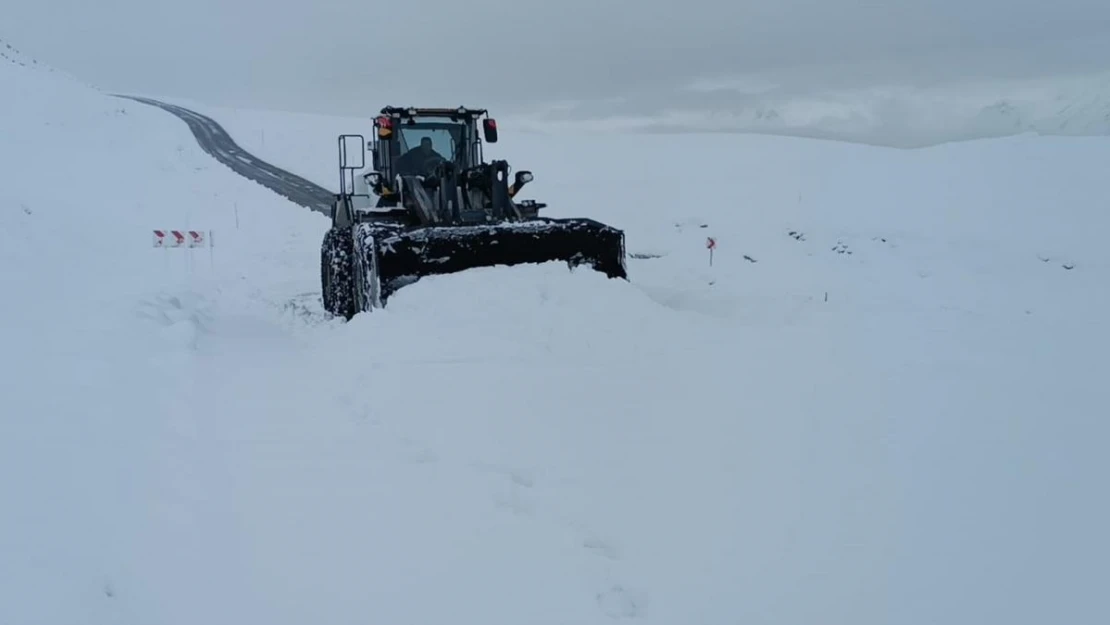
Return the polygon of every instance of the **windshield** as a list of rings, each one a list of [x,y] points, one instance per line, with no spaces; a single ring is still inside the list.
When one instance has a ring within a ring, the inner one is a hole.
[[[444,159],[458,162],[459,157],[466,151],[458,148],[463,144],[463,125],[456,123],[420,123],[412,125],[404,124],[399,126],[400,132],[400,154],[404,155],[414,149],[420,149],[422,140],[426,138],[430,139],[432,150]]]

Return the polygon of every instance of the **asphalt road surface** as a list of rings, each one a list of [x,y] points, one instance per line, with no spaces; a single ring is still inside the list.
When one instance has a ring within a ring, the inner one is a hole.
[[[256,157],[239,147],[219,124],[212,119],[183,107],[143,97],[120,95],[118,96],[162,109],[178,117],[186,123],[204,151],[243,177],[253,180],[295,203],[330,216],[334,197],[333,192],[292,173],[272,165]]]

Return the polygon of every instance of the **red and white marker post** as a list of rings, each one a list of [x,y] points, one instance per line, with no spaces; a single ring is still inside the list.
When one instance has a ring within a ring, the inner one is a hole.
[[[210,261],[214,266],[213,247],[213,231],[195,230],[166,230],[154,229],[153,234],[153,248],[184,248],[188,249],[199,248],[208,248],[210,252]],[[188,254],[190,260],[192,255]]]
[[[709,265],[712,266],[713,262],[713,252],[717,245],[716,239],[712,237],[708,237],[706,242],[706,246],[709,251]]]
[[[212,231],[190,230],[153,230],[153,248],[177,248],[181,247],[196,248],[211,247]]]

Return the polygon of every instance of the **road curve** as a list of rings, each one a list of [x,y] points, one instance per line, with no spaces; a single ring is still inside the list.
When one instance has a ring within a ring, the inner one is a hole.
[[[162,109],[178,117],[186,123],[204,151],[237,173],[264,186],[295,203],[330,216],[334,196],[333,192],[301,177],[263,161],[239,147],[225,130],[213,119],[180,106],[138,96],[116,95],[120,97]]]

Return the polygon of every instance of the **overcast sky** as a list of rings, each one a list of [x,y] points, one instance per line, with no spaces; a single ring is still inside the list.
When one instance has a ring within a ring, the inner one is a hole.
[[[515,111],[553,100],[591,101],[624,96],[639,98],[640,113],[667,106],[668,101],[696,104],[700,96],[678,93],[692,82],[736,76],[753,90],[801,92],[892,83],[930,84],[967,78],[1026,77],[1110,69],[1110,0],[402,0],[1,0],[0,34],[26,53],[114,91],[177,96],[213,104],[363,115],[387,103],[486,106]]]

